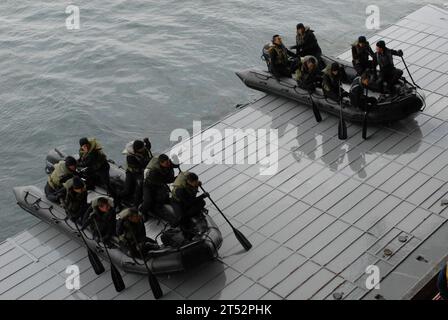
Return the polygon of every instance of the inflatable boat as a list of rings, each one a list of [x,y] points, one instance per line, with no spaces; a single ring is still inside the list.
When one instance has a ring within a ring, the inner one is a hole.
[[[368,111],[367,116],[364,111],[356,107],[351,106],[348,98],[344,98],[342,104],[342,111],[344,119],[353,122],[363,122],[365,115],[369,123],[389,123],[407,118],[411,115],[420,111],[424,108],[424,96],[418,91],[416,87],[401,78],[397,94],[391,95],[384,95],[369,89],[369,96],[375,97],[378,103]],[[339,116],[341,108],[339,102],[329,99],[325,97],[321,88],[317,88],[315,92],[310,95],[307,91],[298,87],[296,81],[291,78],[276,78],[269,72],[254,68],[250,68],[236,73],[238,77],[242,80],[244,84],[253,89],[281,96],[310,106],[314,103],[319,110],[338,116]],[[323,56],[322,58],[327,65],[337,62],[343,67],[347,77],[346,83],[341,84],[346,92],[350,91],[350,86],[356,75],[355,69],[346,61]]]
[[[222,242],[222,234],[211,217],[205,214],[201,223],[200,232],[196,233],[188,242],[179,247],[162,246],[160,239],[161,233],[168,228],[167,222],[151,217],[145,224],[147,236],[158,241],[161,245],[159,250],[149,251],[146,258],[148,267],[155,274],[167,274],[185,271],[216,258]],[[48,200],[43,190],[35,186],[14,187],[14,192],[18,205],[26,211],[57,229],[84,246],[81,236],[72,220],[67,218],[65,211],[61,206]],[[141,259],[130,256],[128,252],[119,246],[118,239],[114,240],[115,245],[108,249],[113,263],[124,271],[141,274],[147,274],[146,267]],[[90,231],[86,228],[82,233],[89,247],[102,257],[107,260],[104,248],[94,240]],[[124,185],[125,171],[110,160],[111,170],[110,168],[111,183]],[[47,155],[46,173],[53,171],[51,169],[54,164],[66,156],[55,148]],[[106,196],[106,191],[97,186],[94,191],[89,191],[88,202],[99,196]],[[166,205],[166,210],[171,210],[170,206]]]

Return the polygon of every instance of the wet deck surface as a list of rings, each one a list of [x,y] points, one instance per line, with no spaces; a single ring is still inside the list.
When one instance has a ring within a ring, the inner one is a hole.
[[[425,90],[427,106],[423,113],[388,127],[369,127],[369,140],[362,140],[360,125],[348,125],[349,140],[341,141],[337,138],[337,118],[322,114],[324,121],[316,124],[310,108],[282,98],[268,95],[223,119],[210,129],[240,128],[245,129],[273,128],[279,131],[279,170],[275,176],[261,176],[258,165],[199,165],[190,169],[198,174],[215,201],[255,246],[247,254],[238,243],[230,229],[211,206],[210,213],[221,228],[225,238],[218,260],[188,273],[159,277],[166,299],[334,299],[340,292],[343,299],[373,298],[378,294],[387,299],[402,298],[417,288],[446,255],[448,211],[439,203],[448,190],[448,12],[432,6],[426,6],[379,33],[369,40],[373,44],[382,37],[391,48],[402,49],[415,81]],[[0,244],[0,299],[153,299],[146,278],[125,273],[126,290],[118,294],[113,288],[109,270],[100,276],[95,275],[90,265],[84,248],[43,222]],[[65,288],[65,267],[76,263],[81,269],[81,290],[71,291]],[[365,268],[373,263],[381,269],[381,290],[368,291],[365,286]],[[220,141],[214,141],[219,149],[225,150]],[[340,56],[350,61],[350,52]],[[403,68],[399,60],[396,66]]]

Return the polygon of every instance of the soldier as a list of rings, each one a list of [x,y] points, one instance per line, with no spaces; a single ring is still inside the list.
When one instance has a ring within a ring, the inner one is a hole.
[[[323,76],[323,81],[322,85],[323,91],[326,97],[335,101],[340,102],[340,94],[343,97],[348,95],[348,93],[340,87],[342,81],[346,78],[344,70],[336,61],[329,66],[324,69]]]
[[[202,184],[197,175],[192,172],[181,172],[176,179],[173,186],[171,202],[175,212],[180,217],[181,223],[185,223],[190,218],[199,215],[204,209],[206,204],[204,199],[210,196],[208,193],[204,193],[198,196],[199,188]]]
[[[174,165],[168,156],[164,154],[152,158],[147,167],[147,172],[145,173],[145,177],[143,185],[143,203],[140,209],[141,213],[147,218],[150,212],[155,215],[158,215],[162,218],[164,217],[159,215],[163,212],[162,207],[164,204],[168,203],[170,190],[167,184],[172,183],[175,179],[174,168],[178,168],[178,165]]]
[[[59,202],[62,196],[63,188],[63,183],[72,178],[76,174],[77,164],[76,159],[68,155],[65,159],[54,165],[54,171],[50,175],[44,189],[46,196],[50,201],[55,202]]]
[[[141,203],[143,188],[144,171],[148,164],[151,159],[150,150],[151,147],[148,138],[144,138],[144,142],[140,140],[136,140],[131,143],[127,145],[126,152],[127,152],[126,161],[126,169],[125,188],[121,195],[120,194],[121,198],[126,198],[134,194],[133,201],[136,207]]]
[[[117,226],[116,233],[122,246],[128,249],[130,253],[133,257],[140,257],[139,250],[144,254],[151,250],[155,250],[160,249],[156,241],[147,237],[146,235],[146,231],[142,217],[135,208],[128,208],[120,212],[117,216]]]
[[[370,45],[365,36],[360,36],[356,42],[352,44],[352,63],[356,71],[359,76],[363,74],[367,70],[371,70],[375,71],[376,63],[376,57]],[[373,60],[368,60],[370,56]],[[376,76],[376,72],[372,73]]]
[[[295,78],[299,87],[310,92],[314,92],[316,87],[316,83],[318,80],[319,75],[318,68],[318,63],[317,59],[313,56],[304,56],[299,62],[298,67],[295,74]]]
[[[368,105],[377,103],[375,97],[368,97],[365,92],[368,87],[370,80],[369,76],[366,72],[363,75],[354,79],[351,86],[350,93],[350,101],[352,106],[360,109],[365,110]]]
[[[87,200],[87,191],[85,183],[78,176],[74,176],[74,177],[63,184],[64,190],[65,195],[62,200],[62,204],[68,216],[72,221],[82,225],[82,219],[88,207]]]
[[[314,56],[318,60],[320,69],[326,67],[321,57],[322,55],[322,51],[314,34],[314,30],[311,30],[309,26],[305,27],[302,22],[296,25],[296,46],[294,46],[290,49],[297,49],[297,57]]]
[[[110,166],[100,144],[96,139],[92,138],[81,138],[79,142],[80,146],[79,155],[78,166],[83,168],[83,173],[86,178],[86,183],[89,189],[94,189],[95,186],[101,186],[105,187],[110,192],[110,181],[109,172]]]
[[[82,230],[89,227],[92,232],[94,238],[98,243],[102,238],[106,245],[107,244],[110,245],[112,239],[116,234],[116,216],[113,202],[111,198],[105,197],[100,197],[93,200],[89,208],[84,217],[84,221],[82,226]]]
[[[279,78],[280,77],[290,77],[293,72],[294,72],[295,66],[294,62],[290,61],[289,58],[290,56],[294,57],[294,53],[290,52],[283,44],[282,39],[279,35],[274,35],[272,41],[272,45],[269,50],[269,53],[271,65],[271,71],[275,77]]]
[[[376,48],[376,60],[380,68],[379,78],[378,79],[379,85],[381,92],[385,92],[384,87],[384,82],[388,83],[387,84],[387,88],[391,94],[394,90],[394,86],[398,81],[403,74],[402,70],[395,68],[393,58],[393,56],[403,57],[403,50],[395,50],[387,48],[384,41],[377,41]]]

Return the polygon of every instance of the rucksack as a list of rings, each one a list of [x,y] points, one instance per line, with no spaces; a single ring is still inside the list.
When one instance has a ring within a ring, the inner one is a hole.
[[[171,247],[178,248],[182,246],[188,242],[188,241],[185,237],[183,231],[179,228],[171,228],[167,230],[166,230],[161,234],[161,238],[160,238],[162,242],[165,246],[169,246]]]
[[[273,45],[272,41],[264,45],[262,50],[262,54],[261,58],[265,61],[269,72],[272,72],[272,65],[270,55],[270,49]]]

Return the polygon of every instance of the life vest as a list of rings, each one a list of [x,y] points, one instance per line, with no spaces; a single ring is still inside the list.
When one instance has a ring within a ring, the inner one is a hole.
[[[183,171],[177,176],[173,184],[172,195],[173,199],[177,201],[180,201],[176,194],[176,191],[180,189],[185,189],[192,194],[196,195],[198,192],[198,190],[192,187],[187,183],[187,179],[188,171]]]
[[[67,190],[70,190],[68,189],[72,188],[73,184],[73,178],[70,178],[70,179],[63,183],[63,187]],[[86,187],[84,181],[83,184],[83,188],[85,188]]]
[[[339,85],[339,83],[338,79],[334,76],[331,70],[331,65],[327,65],[323,71],[324,76],[323,79],[322,86],[324,93],[328,92],[332,92],[335,87],[336,89]]]
[[[81,161],[88,157],[91,153],[95,151],[98,153],[99,157],[97,161],[92,169],[96,170],[102,167],[103,163],[107,161],[107,157],[106,156],[102,151],[102,147],[100,143],[94,138],[90,138],[88,139],[89,145],[89,149],[86,153],[83,149],[80,148],[79,152],[80,158]]]
[[[66,195],[64,201],[64,205],[65,209],[70,215],[73,214],[79,213],[79,211],[84,201],[86,205],[87,195],[87,191],[85,190],[79,193],[73,191],[72,187],[73,185],[73,178],[65,182],[63,185],[66,190]],[[84,187],[82,188],[85,188],[85,184],[83,183]]]
[[[311,74],[306,66],[306,62],[310,61],[308,60],[313,60],[315,65],[317,69],[318,67],[318,59],[313,56],[309,55],[304,57],[300,58],[299,62],[298,67],[295,74],[295,80],[299,82],[305,82],[307,79]]]
[[[359,45],[359,41],[357,41],[352,44],[352,53],[354,53],[353,59],[356,60],[354,59],[358,60],[358,63],[365,64],[368,62],[370,53],[369,52],[370,45],[369,42],[366,42],[363,47],[360,47]]]
[[[154,170],[160,170],[161,168],[158,157],[158,155],[154,155],[152,159],[149,162],[145,170],[144,169],[144,174],[145,180],[148,176],[149,171]]]
[[[352,107],[356,107],[361,109],[362,111],[365,106],[365,97],[363,91],[364,93],[364,87],[361,81],[361,76],[357,76],[353,81],[350,88],[350,102]]]
[[[288,63],[288,56],[286,50],[286,49],[283,45],[279,46],[275,45],[272,45],[270,48],[270,52],[274,51],[276,52],[275,61],[270,61],[273,63],[277,65],[287,65]]]
[[[91,215],[95,214],[96,211],[98,207],[98,202],[100,198],[106,198],[108,203],[112,209],[114,206],[114,200],[110,197],[104,196],[100,196],[95,198],[91,201],[91,206],[93,209]]]
[[[144,147],[144,153],[138,153],[134,151],[133,145],[134,141],[130,141],[126,146],[122,153],[128,155],[126,156],[131,156],[136,158],[139,163],[144,164],[145,162],[149,163],[151,157],[148,150]],[[136,172],[140,172],[141,174],[142,168],[140,167],[134,167],[136,166],[130,165],[127,161],[126,166],[126,170],[133,173]]]
[[[384,71],[388,69],[393,69],[394,67],[394,63],[392,53],[389,48],[385,48],[383,54],[381,54],[377,52],[376,55],[377,61],[381,71]]]
[[[59,189],[62,187],[62,183],[66,181],[72,177],[73,176],[73,172],[68,169],[66,165],[64,160],[61,160],[61,161],[54,165],[54,170],[48,178],[48,183],[51,188],[55,190]]]
[[[140,233],[144,232],[144,226],[140,225],[144,222],[141,221],[137,223],[133,223],[126,219],[131,214],[131,210],[128,208],[121,211],[117,216],[117,225],[122,227],[117,228],[117,232],[119,228],[122,233],[118,235],[120,241],[127,245],[133,243],[135,244],[134,236],[138,242],[146,235]]]

